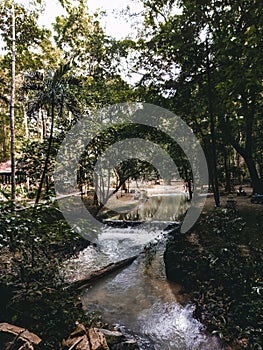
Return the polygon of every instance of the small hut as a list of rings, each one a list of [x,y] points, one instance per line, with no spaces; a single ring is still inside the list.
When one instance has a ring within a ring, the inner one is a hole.
[[[8,161],[0,163],[0,183],[3,184],[10,184],[11,182],[11,160],[8,160]],[[17,168],[15,172],[16,178],[16,183],[20,184],[21,183],[25,183],[26,181],[26,174],[22,171],[18,169]]]

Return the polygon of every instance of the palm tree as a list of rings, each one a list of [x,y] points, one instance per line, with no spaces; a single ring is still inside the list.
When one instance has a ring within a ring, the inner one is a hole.
[[[63,111],[65,104],[69,110],[71,105],[69,101],[75,101],[75,97],[70,93],[70,86],[79,84],[78,80],[68,74],[70,70],[70,64],[61,65],[56,71],[49,71],[47,75],[45,76],[36,72],[30,76],[24,86],[24,90],[30,90],[35,92],[29,103],[29,108],[28,113],[33,114],[41,109],[46,108],[51,119],[49,137],[45,160],[43,171],[41,176],[36,198],[35,205],[39,202],[42,190],[48,171],[48,167],[52,146],[54,130],[56,110],[59,117],[63,117]]]

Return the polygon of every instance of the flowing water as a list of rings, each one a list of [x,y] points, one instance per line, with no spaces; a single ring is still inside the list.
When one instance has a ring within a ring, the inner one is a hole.
[[[96,242],[97,247],[92,246],[83,251],[77,259],[68,262],[67,270],[68,278],[73,279],[81,278],[93,270],[112,262],[124,259],[144,251],[145,245],[154,245],[155,255],[142,254],[132,265],[97,282],[93,286],[86,289],[81,296],[82,302],[87,312],[99,312],[107,322],[114,323],[123,326],[126,332],[135,336],[141,349],[170,350],[217,350],[221,348],[216,339],[206,334],[201,324],[192,317],[193,308],[190,304],[182,306],[178,286],[167,281],[164,270],[163,253],[165,246],[165,233],[159,229],[153,227],[146,229],[138,228],[119,228],[105,227],[99,235]]]

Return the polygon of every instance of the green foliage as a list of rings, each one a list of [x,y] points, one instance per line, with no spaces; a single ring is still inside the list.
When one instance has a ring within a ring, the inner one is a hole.
[[[58,264],[64,256],[59,253],[64,252],[65,256],[72,254],[83,243],[81,238],[69,227],[56,207],[51,207],[47,204],[33,207],[26,209],[17,207],[14,213],[13,203],[8,203],[1,206],[0,219],[0,223],[2,228],[0,240],[1,248],[8,246],[13,255],[10,274],[0,277],[6,279],[6,283],[22,284],[23,288],[19,292],[20,296],[22,293],[26,299],[33,295],[28,291],[32,286],[32,293],[39,290],[42,283],[45,283],[45,288],[53,288],[61,282],[57,273]]]
[[[27,99],[20,89],[24,79],[28,71],[50,68],[56,66],[59,56],[58,52],[53,46],[50,39],[51,34],[49,30],[38,27],[37,20],[41,8],[36,1],[31,1],[31,8],[29,9],[22,5],[15,4],[16,48],[16,88],[15,111],[16,151],[19,151],[21,141],[27,133],[26,121]],[[9,119],[9,110],[11,83],[11,49],[12,13],[11,9],[12,1],[6,0],[0,0],[0,15],[1,19],[0,28],[1,41],[3,50],[2,49],[0,60],[0,112],[1,116],[0,129],[1,146],[0,151],[0,161],[8,160],[10,151],[9,142],[10,144]]]
[[[54,26],[56,33],[55,38],[57,45],[63,52],[65,60],[74,62],[74,65],[86,76],[91,76],[102,79],[109,75],[112,71],[116,72],[116,64],[113,58],[117,59],[117,54],[116,50],[117,46],[114,45],[114,40],[107,37],[101,27],[99,22],[96,17],[90,15],[87,11],[87,6],[86,1],[77,1],[76,5],[66,7],[67,14],[64,16],[57,17]]]
[[[40,28],[37,24],[37,19],[41,11],[41,6],[34,4],[29,11],[24,5],[15,4],[16,30],[16,37],[17,41],[16,46],[16,70],[22,72],[28,69],[34,69],[41,68],[41,64],[49,64],[55,60],[51,48],[52,46],[50,40],[50,31],[44,28]],[[9,68],[11,45],[11,29],[12,14],[11,7],[12,1],[6,0],[0,0],[0,14],[1,18],[0,31],[6,53],[3,61],[5,68]],[[49,55],[43,56],[49,51]]]
[[[1,229],[0,241],[1,253],[3,257],[1,261],[0,290],[1,295],[0,310],[1,320],[22,325],[40,335],[43,339],[41,348],[61,349],[60,341],[70,333],[74,327],[75,321],[84,321],[84,315],[80,306],[75,303],[76,296],[70,296],[63,289],[63,279],[59,272],[59,266],[64,259],[71,256],[87,246],[88,242],[83,239],[70,228],[57,208],[48,204],[44,204],[28,208],[14,207],[13,203],[7,202],[0,207],[0,221]]]
[[[18,165],[20,169],[26,173],[29,178],[30,185],[35,186],[38,182],[40,178],[42,172],[45,159],[48,141],[46,140],[42,143],[38,141],[30,140],[25,142],[22,151],[23,153],[21,157],[18,161]],[[54,138],[52,145],[51,154],[48,169],[48,175],[50,178],[54,168],[55,158],[57,150],[57,146],[58,144]]]
[[[226,145],[231,146],[231,153],[227,155],[229,160],[234,148],[245,160],[252,182],[255,191],[262,192],[262,158],[258,155],[263,152],[259,141],[262,137],[262,119],[261,115],[262,103],[262,41],[259,36],[263,25],[262,14],[262,3],[258,1],[244,1],[229,3],[222,2],[192,1],[141,1],[145,8],[144,15],[145,23],[139,39],[136,43],[131,43],[130,48],[136,51],[135,67],[143,72],[141,82],[141,94],[146,101],[155,103],[172,110],[189,124],[200,138],[208,159],[208,165],[213,162],[210,131],[211,115],[214,115],[216,146],[220,163],[226,155],[223,151]],[[176,5],[181,6],[177,12]]]
[[[263,345],[262,334],[263,320],[261,311],[263,306],[262,292],[263,280],[263,249],[247,244],[240,244],[239,237],[242,231],[249,230],[244,219],[231,210],[220,209],[203,216],[191,235],[182,235],[179,231],[175,231],[168,243],[165,258],[167,277],[182,284],[189,293],[194,291],[196,308],[195,316],[203,322],[209,331],[219,335],[222,339],[231,344],[237,339],[246,338],[249,343],[249,349],[255,349],[257,344]],[[261,234],[259,229],[256,234]]]

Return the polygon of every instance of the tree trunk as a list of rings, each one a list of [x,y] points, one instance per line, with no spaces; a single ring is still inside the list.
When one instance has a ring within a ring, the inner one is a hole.
[[[10,111],[10,127],[11,149],[11,200],[15,202],[15,192],[16,188],[15,175],[15,114],[14,116],[15,108],[15,73],[16,47],[16,43],[15,22],[15,14],[14,3],[12,6],[12,73],[11,90]]]
[[[253,193],[258,193],[263,194],[263,179],[259,177],[258,173],[257,172],[256,167],[251,155],[247,154],[244,158],[246,162],[250,175],[252,183]]]
[[[46,157],[43,171],[38,189],[36,198],[35,203],[36,204],[38,203],[40,199],[43,186],[44,183],[46,178],[46,174],[48,173],[48,167],[50,156],[53,138],[54,121],[55,115],[55,99],[54,92],[53,90],[51,99],[52,99],[51,118],[51,124],[49,140]]]
[[[191,180],[188,180],[187,183],[188,185],[189,199],[191,201],[193,196],[193,192],[192,187]]]
[[[45,139],[47,135],[47,131],[46,120],[45,112],[42,108],[41,110],[41,114],[42,126],[42,133],[43,139]]]
[[[94,186],[94,192],[93,201],[93,205],[98,206],[99,206],[99,201],[97,191],[98,193],[98,176],[96,172],[94,172],[94,179],[95,177]]]
[[[215,126],[214,119],[213,102],[212,93],[211,74],[210,69],[209,52],[208,41],[206,38],[206,57],[207,61],[206,63],[207,67],[206,68],[208,84],[208,103],[210,119],[211,144],[212,146],[212,173],[211,175],[213,179],[213,190],[214,194],[215,204],[217,207],[220,206],[220,202],[219,189],[217,171],[217,156],[216,147]]]
[[[231,191],[231,183],[229,167],[229,157],[227,149],[224,146],[223,148],[224,165],[225,171],[225,191],[228,193],[232,192]]]
[[[24,122],[25,134],[25,138],[27,141],[29,137],[28,122],[28,118],[26,110],[26,108],[24,108]]]
[[[263,194],[263,179],[259,177],[259,175],[257,171],[255,162],[250,151],[239,146],[238,144],[234,143],[233,145],[238,153],[243,157],[248,168],[252,184],[253,192],[254,193],[258,193]]]

